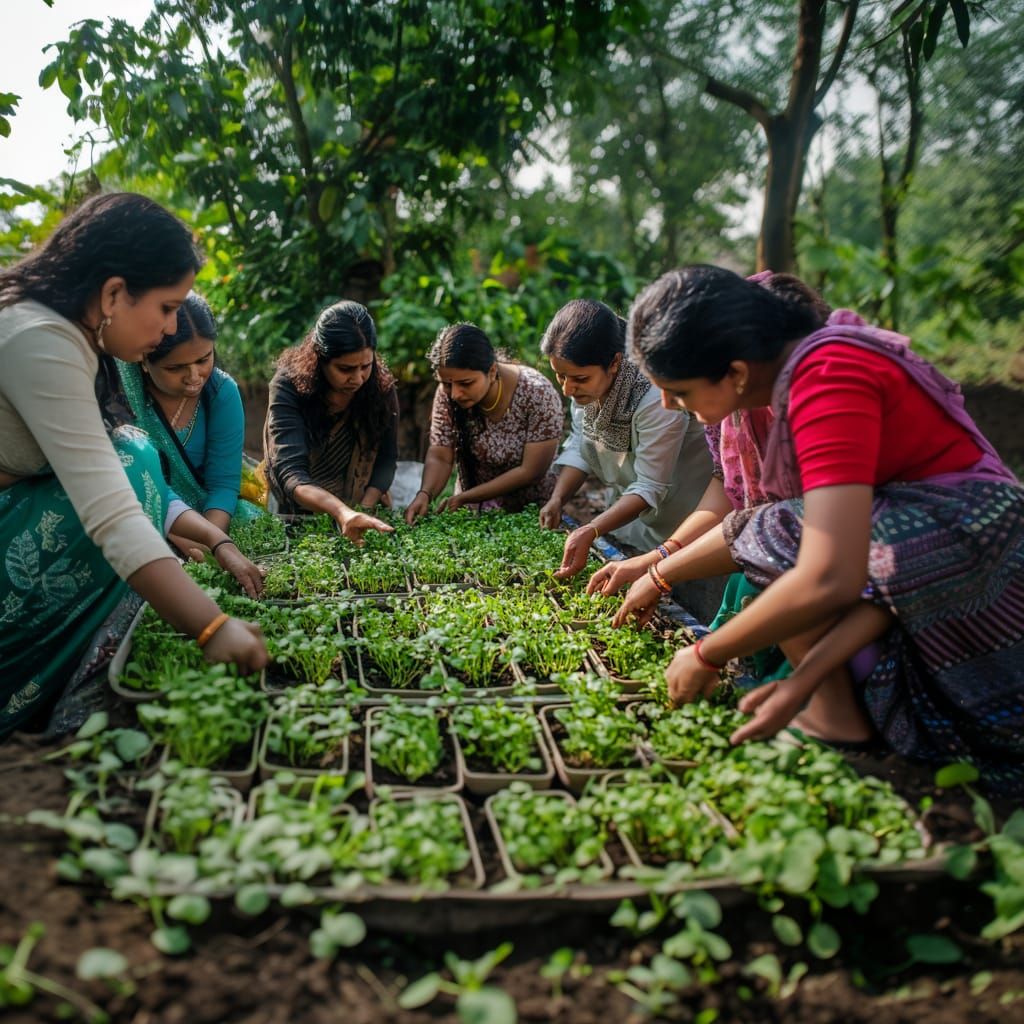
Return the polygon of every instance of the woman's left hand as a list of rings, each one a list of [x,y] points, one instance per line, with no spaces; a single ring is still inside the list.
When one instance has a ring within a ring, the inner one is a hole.
[[[739,703],[739,711],[753,715],[750,721],[734,731],[730,738],[730,744],[737,745],[749,739],[766,739],[774,735],[790,723],[807,700],[808,695],[803,688],[786,679],[763,684],[744,696]]]
[[[263,576],[260,569],[246,557],[239,550],[233,543],[224,543],[219,545],[214,556],[221,567],[235,577],[247,595],[252,598],[258,598],[263,592]]]
[[[571,531],[565,542],[561,567],[554,574],[555,579],[567,579],[574,576],[583,569],[587,562],[591,543],[595,538],[595,528],[588,524]]]
[[[692,702],[700,696],[709,696],[720,683],[719,671],[706,669],[697,658],[693,645],[682,648],[676,653],[666,671],[665,675],[670,699],[675,706]]]

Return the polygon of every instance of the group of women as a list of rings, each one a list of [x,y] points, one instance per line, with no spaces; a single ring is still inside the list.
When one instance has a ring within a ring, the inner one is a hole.
[[[609,533],[647,553],[600,568],[587,585],[608,595],[630,585],[617,620],[645,619],[674,583],[732,572],[727,604],[709,636],[678,653],[667,674],[677,702],[710,692],[727,660],[754,655],[765,683],[743,698],[752,719],[733,739],[770,735],[791,722],[827,741],[884,740],[901,753],[934,761],[969,758],[1002,790],[1024,790],[1024,503],[1021,488],[967,416],[956,388],[911,352],[906,339],[868,326],[846,310],[833,313],[799,280],[779,274],[745,279],[719,268],[697,266],[667,273],[637,298],[627,323],[597,300],[574,300],[557,312],[539,345],[570,404],[571,426],[564,444],[562,399],[546,375],[502,357],[478,326],[457,323],[442,330],[428,353],[437,382],[421,486],[404,513],[410,524],[432,508],[539,506],[542,527],[560,526],[565,505],[591,475],[611,490],[608,508],[567,536],[559,576],[578,573],[595,538]],[[268,657],[257,627],[228,617],[187,577],[174,553],[206,548],[255,595],[260,575],[229,539],[230,523],[259,512],[238,498],[243,423],[238,386],[215,365],[216,320],[191,285],[201,262],[187,228],[141,195],[119,194],[90,198],[37,251],[0,273],[0,498],[1,734],[40,716],[52,702],[129,586],[213,659],[259,669]],[[302,342],[278,359],[264,431],[265,471],[274,506],[281,512],[327,512],[356,543],[369,530],[391,530],[372,510],[387,505],[396,467],[399,408],[394,379],[379,355],[375,324],[363,305],[343,301],[324,310]],[[454,470],[455,492],[442,498]]]

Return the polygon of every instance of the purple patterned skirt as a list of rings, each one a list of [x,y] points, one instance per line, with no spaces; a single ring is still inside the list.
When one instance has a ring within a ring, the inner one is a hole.
[[[954,488],[922,483],[894,484],[876,488],[866,596],[895,614],[897,624],[880,643],[882,656],[870,675],[859,684],[864,706],[882,737],[899,754],[939,765],[965,759],[977,765],[991,791],[1024,796],[1024,487],[976,480]],[[723,526],[734,557],[751,583],[763,588],[795,564],[802,530],[803,499],[792,499],[731,514]]]

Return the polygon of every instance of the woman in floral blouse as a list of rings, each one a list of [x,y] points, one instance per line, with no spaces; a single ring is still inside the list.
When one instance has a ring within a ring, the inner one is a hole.
[[[516,511],[530,503],[543,503],[549,498],[556,479],[551,467],[563,429],[564,416],[558,391],[540,372],[528,367],[500,360],[486,334],[474,324],[458,323],[442,329],[428,355],[439,383],[433,405],[429,446],[419,491],[405,512],[409,524],[429,509],[431,501],[443,490],[456,463],[458,472],[456,493],[439,504],[437,510],[453,510],[469,504],[484,504]]]

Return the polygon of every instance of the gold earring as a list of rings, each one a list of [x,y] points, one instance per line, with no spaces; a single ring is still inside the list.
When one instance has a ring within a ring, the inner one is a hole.
[[[736,385],[736,391],[737,395],[742,395],[744,392],[744,384],[741,382]]]
[[[96,343],[98,348],[105,354],[106,350],[103,339],[103,333],[105,329],[112,321],[110,315],[102,318],[96,330]]]

